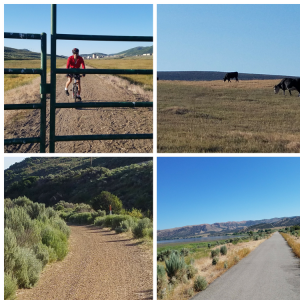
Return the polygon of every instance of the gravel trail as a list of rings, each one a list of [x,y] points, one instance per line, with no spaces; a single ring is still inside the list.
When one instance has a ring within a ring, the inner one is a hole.
[[[72,108],[70,109],[56,109],[56,135],[79,135],[141,133],[153,133],[153,108],[86,108],[78,109]],[[81,94],[83,102],[134,102],[153,101],[153,92],[146,92],[141,88],[115,76],[107,75],[87,75],[82,79],[82,92]],[[152,140],[147,140],[134,140],[82,141],[60,142],[56,142],[56,153],[150,153],[154,150]],[[6,138],[37,137],[40,132],[39,126],[40,118],[40,114],[39,110],[21,111],[6,111],[4,133]],[[40,79],[36,77],[31,84],[11,90],[5,93],[5,103],[30,103],[39,102],[40,97],[39,90]],[[57,82],[56,101],[65,103],[72,102],[71,93],[71,84],[69,87],[70,97],[65,95],[64,87],[66,82],[66,76],[62,74],[57,75]],[[15,145],[5,146],[5,152],[35,153],[39,152],[39,144],[28,144],[26,145]],[[49,136],[50,109],[49,98],[47,101],[47,145],[46,152],[50,151],[48,142]]]
[[[17,300],[94,300],[98,299],[117,300],[153,299],[153,269],[152,256],[138,247],[134,241],[122,235],[117,234],[107,229],[102,229],[92,226],[70,226],[71,230],[70,241],[70,251],[63,261],[51,264],[45,268],[36,286],[32,289],[24,289],[17,292]]]
[[[192,298],[194,300],[261,300],[300,300],[300,260],[293,255],[291,249],[281,235],[277,232],[269,239],[264,242],[259,246],[245,258],[219,278],[214,281],[209,287]]]

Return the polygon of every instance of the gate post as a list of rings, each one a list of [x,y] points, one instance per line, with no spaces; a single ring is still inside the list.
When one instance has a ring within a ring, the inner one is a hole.
[[[50,139],[49,152],[54,154],[55,150],[55,128],[56,98],[56,24],[57,26],[56,17],[57,17],[56,10],[56,4],[52,4],[51,7],[51,87],[50,108]]]
[[[46,135],[46,87],[47,65],[47,37],[46,33],[42,33],[41,36],[41,67],[42,71],[41,78],[41,87],[43,87],[41,90],[41,101],[40,120],[41,120],[40,127],[40,153],[45,153]]]

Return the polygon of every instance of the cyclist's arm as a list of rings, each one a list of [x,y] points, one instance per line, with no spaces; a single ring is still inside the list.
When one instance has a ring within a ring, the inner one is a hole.
[[[66,68],[69,69],[70,67],[70,58],[68,58]]]

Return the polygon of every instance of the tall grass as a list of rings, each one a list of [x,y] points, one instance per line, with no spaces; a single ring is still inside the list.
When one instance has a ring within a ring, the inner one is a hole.
[[[300,258],[300,243],[299,239],[297,239],[289,234],[280,232],[280,233],[284,238],[287,242],[288,244],[292,249],[295,255]]]

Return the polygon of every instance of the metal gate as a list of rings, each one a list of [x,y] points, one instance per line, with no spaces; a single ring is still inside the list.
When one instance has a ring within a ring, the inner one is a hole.
[[[57,108],[112,107],[132,107],[136,108],[143,107],[153,107],[153,102],[107,102],[61,103],[56,103],[56,74],[140,74],[149,75],[153,74],[153,70],[127,69],[56,69],[56,40],[76,40],[99,41],[128,41],[153,42],[153,36],[115,36],[93,35],[85,35],[57,34],[56,29],[57,19],[56,4],[51,4],[51,84],[46,84],[46,34],[38,35],[33,33],[32,35],[15,33],[13,34],[5,33],[5,38],[26,38],[37,39],[42,38],[42,53],[41,55],[42,65],[41,69],[5,69],[4,74],[41,74],[41,104],[9,104],[5,105],[5,109],[41,109],[41,134],[40,138],[26,138],[5,140],[5,144],[41,143],[40,152],[45,152],[46,124],[46,93],[50,93],[50,136],[49,153],[55,153],[55,143],[61,141],[103,140],[138,139],[153,139],[153,134],[116,134],[80,135],[75,135],[55,136],[55,114]]]
[[[32,104],[4,104],[4,110],[12,110],[35,109],[40,109],[40,137],[19,138],[9,139],[5,139],[4,142],[5,145],[17,144],[36,143],[40,143],[40,152],[45,154],[46,130],[46,93],[48,92],[46,88],[46,71],[47,73],[46,58],[47,54],[46,53],[46,33],[38,34],[11,33],[4,32],[4,38],[19,39],[26,39],[41,40],[41,69],[4,69],[4,74],[41,74],[41,86],[40,90],[41,96],[41,102]]]

